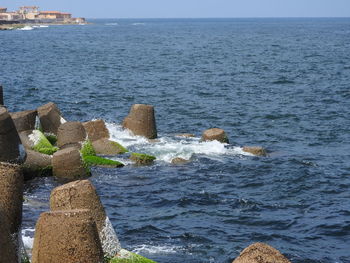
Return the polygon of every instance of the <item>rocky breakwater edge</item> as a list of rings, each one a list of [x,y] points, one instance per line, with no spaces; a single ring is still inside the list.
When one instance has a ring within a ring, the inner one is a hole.
[[[0,86],[0,231],[0,263],[30,262],[37,263],[60,262],[73,263],[113,263],[128,262],[151,263],[152,260],[123,249],[97,193],[95,188],[88,179],[91,173],[91,167],[97,166],[117,169],[125,164],[105,157],[120,155],[126,156],[136,165],[151,165],[156,161],[156,157],[145,153],[131,152],[116,141],[110,139],[110,134],[103,120],[94,120],[86,122],[70,121],[65,120],[57,106],[50,102],[35,109],[11,113],[4,105],[2,87]],[[43,176],[53,176],[63,184],[51,190],[50,209],[40,215],[35,227],[34,244],[31,251],[26,251],[23,245],[21,230],[24,181]],[[144,137],[152,141],[156,140],[157,132],[154,107],[150,105],[136,104],[131,107],[129,115],[124,119],[122,126],[133,134]],[[264,243],[255,243],[242,251],[242,253],[232,263],[250,262],[254,263],[263,262],[285,263],[289,262],[280,252]],[[216,141],[226,144],[230,143],[224,129],[212,128],[203,132],[201,141]],[[262,147],[246,147],[242,149],[253,155],[267,156],[267,152]],[[182,165],[190,161],[182,158],[173,158],[172,163]],[[191,134],[182,134],[177,136],[191,137]]]

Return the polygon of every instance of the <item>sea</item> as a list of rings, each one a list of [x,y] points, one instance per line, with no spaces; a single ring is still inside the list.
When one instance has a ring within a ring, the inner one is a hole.
[[[264,242],[279,250],[294,263],[350,263],[350,18],[249,18],[237,19],[92,19],[88,25],[77,25],[37,27],[28,30],[0,31],[0,81],[4,88],[5,104],[11,112],[32,109],[51,101],[57,104],[66,119],[72,121],[105,120],[112,138],[132,151],[155,155],[157,159],[152,166],[136,166],[123,155],[109,158],[125,163],[125,167],[118,169],[94,168],[90,179],[95,186],[123,247],[160,263],[231,263],[245,247],[255,242]],[[29,249],[32,245],[35,225],[40,213],[48,210],[50,190],[61,184],[54,177],[36,179],[26,182],[22,232],[25,246]],[[121,122],[135,103],[154,104],[159,138],[151,142],[122,129]],[[200,142],[202,131],[214,127],[225,129],[231,143]],[[261,146],[268,150],[269,157],[256,157],[242,151],[242,146]],[[170,160],[178,156],[190,162],[174,166]],[[182,133],[194,133],[194,138],[178,137]]]

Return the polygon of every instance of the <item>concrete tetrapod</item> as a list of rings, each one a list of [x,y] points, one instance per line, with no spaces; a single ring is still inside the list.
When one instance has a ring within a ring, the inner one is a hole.
[[[79,151],[76,147],[69,147],[58,151],[53,155],[52,161],[53,175],[59,178],[73,180],[75,180],[87,177],[89,175],[87,169],[84,165]]]
[[[222,143],[229,143],[229,141],[227,135],[223,129],[215,128],[210,128],[212,129],[205,130],[202,135],[202,141],[211,141],[216,140]]]
[[[123,123],[123,127],[132,131],[135,135],[139,135],[151,139],[157,138],[157,132],[155,116],[154,112],[154,108],[152,105],[138,104],[134,104],[131,108],[128,116],[124,119]]]
[[[85,141],[87,135],[85,130],[83,124],[79,122],[65,122],[59,126],[57,134],[57,146],[61,148],[61,147],[66,146],[77,146],[80,150],[81,146],[81,142]]]
[[[18,132],[18,133],[23,131],[30,130],[34,130],[35,128],[35,124],[37,113],[37,111],[35,110],[28,110],[26,111],[17,112],[13,113],[10,113],[12,119]]]
[[[11,236],[11,240],[14,243],[8,246],[14,247],[17,252],[19,249],[19,245],[20,229],[22,221],[22,213],[23,191],[23,176],[20,167],[17,165],[5,163],[0,163],[0,213],[2,213],[2,220],[6,222],[4,225],[6,225],[7,230]],[[0,235],[5,235],[5,232],[0,231]]]
[[[109,132],[103,120],[93,120],[95,121],[91,121],[83,123],[83,125],[85,129],[87,134],[88,134],[88,138],[90,141],[94,141],[105,138],[108,139],[110,136]]]
[[[91,215],[90,211],[83,209],[78,210],[74,210],[47,212],[41,214],[37,222],[32,253],[32,263],[57,263],[61,262],[68,263],[103,263],[103,253],[96,226],[96,224]]]
[[[37,112],[40,120],[40,122],[43,132],[48,133],[57,134],[58,129],[61,124],[65,122],[66,121],[62,118],[61,113],[56,104],[50,102],[37,108]]]
[[[8,228],[8,224],[5,220],[2,214],[2,212],[0,209],[0,263],[18,263],[18,255],[17,250],[14,243],[12,239]]]
[[[13,121],[6,108],[4,107],[0,107],[0,161],[10,162],[14,162],[17,161],[20,156],[19,148],[20,140],[15,126]]]
[[[52,211],[76,209],[89,209],[90,214],[96,223],[99,235],[105,256],[112,257],[116,255],[121,249],[119,241],[106,213],[94,186],[93,186],[89,180],[79,180],[58,187],[52,190],[50,198],[50,207]]]
[[[248,247],[243,250],[240,254],[232,263],[272,263],[270,262],[277,263],[291,263],[286,257],[282,255],[279,251],[272,247],[266,244],[262,243],[254,243]]]

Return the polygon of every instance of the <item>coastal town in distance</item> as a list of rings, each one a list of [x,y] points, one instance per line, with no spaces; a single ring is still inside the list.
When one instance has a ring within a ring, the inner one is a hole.
[[[20,29],[32,24],[85,24],[86,22],[85,18],[79,17],[72,17],[72,14],[70,13],[58,11],[40,11],[38,6],[21,6],[18,10],[14,11],[8,11],[6,7],[0,7],[0,30]]]

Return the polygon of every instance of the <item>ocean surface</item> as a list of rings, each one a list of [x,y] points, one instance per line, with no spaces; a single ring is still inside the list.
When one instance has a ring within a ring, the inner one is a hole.
[[[95,186],[124,248],[139,253],[160,263],[230,263],[244,247],[254,242],[265,242],[280,250],[294,263],[350,263],[350,18],[325,19],[245,19],[91,20],[92,25],[58,26],[21,31],[0,31],[0,82],[4,85],[5,102],[11,112],[32,109],[51,101],[58,105],[67,120],[84,121],[101,118],[107,122],[112,138],[123,144],[133,151],[153,154],[158,158],[154,166],[135,167],[123,156],[114,157],[127,165],[122,169],[93,169],[91,180]],[[26,183],[23,222],[24,245],[31,247],[34,226],[40,213],[47,210],[50,191],[60,184],[53,178],[38,178]],[[120,123],[134,103],[154,104],[160,141],[151,143],[141,137],[136,137],[121,129]],[[226,145],[217,142],[201,143],[200,138],[202,131],[212,127],[221,127],[229,134],[230,144]],[[244,145],[264,146],[269,152],[269,157],[255,157],[241,152]],[[191,160],[188,164],[172,166],[170,162],[175,156]],[[194,133],[197,137],[189,139],[177,137],[177,133]]]

